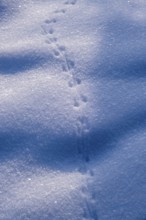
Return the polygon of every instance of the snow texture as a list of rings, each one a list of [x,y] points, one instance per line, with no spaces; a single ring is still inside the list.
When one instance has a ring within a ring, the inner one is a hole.
[[[28,0],[0,0],[0,7],[0,220],[146,220],[146,215],[146,69],[146,0]]]

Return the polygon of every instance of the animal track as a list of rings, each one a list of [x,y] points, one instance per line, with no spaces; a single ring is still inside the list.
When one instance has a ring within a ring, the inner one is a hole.
[[[77,127],[76,135],[78,140],[77,146],[78,154],[81,159],[81,164],[79,168],[79,172],[90,176],[90,179],[92,179],[94,175],[94,172],[88,168],[90,160],[89,149],[89,139],[90,125],[87,117],[83,115],[82,110],[87,104],[88,102],[88,97],[84,94],[79,94],[79,90],[78,89],[82,83],[81,79],[80,78],[76,76],[76,65],[75,61],[72,56],[69,56],[68,52],[65,46],[59,44],[59,40],[55,35],[55,31],[54,26],[58,21],[59,17],[55,17],[61,14],[65,14],[67,8],[63,8],[55,11],[53,17],[45,20],[43,25],[42,26],[43,34],[47,36],[46,37],[45,43],[50,45],[54,58],[55,59],[59,59],[61,66],[63,72],[69,75],[68,86],[73,91],[75,91],[75,94],[73,98],[73,108],[78,112],[79,116],[77,119],[76,127]],[[87,179],[86,187],[82,187],[81,191],[83,195],[84,198],[85,196],[85,202],[82,216],[84,219],[93,220],[98,220],[98,217],[96,209],[95,201],[95,196],[93,192],[93,190],[91,190]],[[68,0],[63,4],[66,5],[75,5],[77,2],[77,0]],[[78,94],[77,96],[77,92],[78,90]]]

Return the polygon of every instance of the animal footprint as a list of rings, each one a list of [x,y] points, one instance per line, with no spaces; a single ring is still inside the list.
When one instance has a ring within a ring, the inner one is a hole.
[[[55,57],[59,57],[60,56],[60,52],[56,49],[53,49],[53,53]]]
[[[62,65],[62,71],[64,72],[68,72],[68,68],[66,64],[64,62]]]
[[[98,220],[98,216],[96,204],[96,196],[93,190],[93,188],[91,188],[88,184],[88,182],[86,186],[85,185],[81,187],[81,192],[84,198],[85,202],[85,204],[83,210],[83,218],[86,219]]]
[[[70,70],[74,68],[75,64],[76,63],[72,60],[68,58],[66,58],[66,63],[68,70]]]
[[[57,21],[57,19],[55,18],[51,18],[53,19],[49,19],[45,20],[46,25],[47,24],[56,23]]]
[[[51,27],[49,28],[48,28],[47,32],[48,30],[48,34],[53,34],[54,33],[54,29]]]
[[[87,117],[83,116],[79,116],[77,124],[77,128],[78,132],[77,130],[79,137],[80,135],[80,137],[85,135],[85,134],[89,133],[90,129],[89,123]]]
[[[74,61],[69,59],[65,57],[65,60],[63,64],[62,65],[62,69],[64,72],[68,72],[73,69],[75,65]]]
[[[68,83],[69,87],[73,87],[77,85],[80,85],[81,84],[81,80],[80,79],[76,77],[76,78],[73,77]]]
[[[47,34],[45,35],[50,34],[52,35],[54,33],[54,29],[51,27],[46,26],[42,26],[42,27],[44,34]]]
[[[85,116],[80,116],[78,119],[78,121],[80,125],[81,126],[84,133],[88,133],[90,129],[89,122],[88,123],[88,118]]]
[[[53,37],[54,38],[49,37],[51,38],[45,40],[46,43],[49,44],[56,43],[57,42],[57,38]]]
[[[58,44],[58,48],[61,52],[65,52],[66,48],[65,50],[65,46],[59,45]]]
[[[86,96],[84,95],[83,95],[79,98],[74,98],[74,107],[79,107],[81,104],[81,102],[86,103],[88,102],[86,101],[88,101]],[[80,119],[80,123],[83,125],[85,126],[83,127],[88,127],[87,124],[87,120],[86,122],[84,118],[84,122],[83,119]],[[70,87],[77,85],[76,84],[72,85],[74,84],[69,84]],[[78,83],[76,81],[73,83]]]
[[[81,95],[81,98],[82,102],[87,103],[88,99],[87,96],[83,95]]]
[[[66,11],[66,9],[60,9],[62,10],[57,10],[53,12],[55,13],[63,13],[63,15]]]
[[[74,98],[74,107],[76,108],[80,107],[80,103],[78,99],[76,98]]]
[[[75,5],[77,1],[78,0],[69,0],[67,1],[63,4],[70,5]]]

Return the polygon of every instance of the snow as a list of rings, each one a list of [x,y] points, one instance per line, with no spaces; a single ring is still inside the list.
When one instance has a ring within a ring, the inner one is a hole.
[[[146,89],[145,70],[146,42],[145,38],[146,32],[146,0],[66,0],[11,0],[1,0],[0,5],[0,131],[0,220],[118,220],[144,220],[146,216],[146,150],[145,146],[146,140],[146,110],[145,99]]]

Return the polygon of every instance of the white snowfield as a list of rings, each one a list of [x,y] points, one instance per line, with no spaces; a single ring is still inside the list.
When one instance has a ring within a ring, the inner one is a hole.
[[[146,220],[146,0],[0,0],[0,7],[0,220]]]

